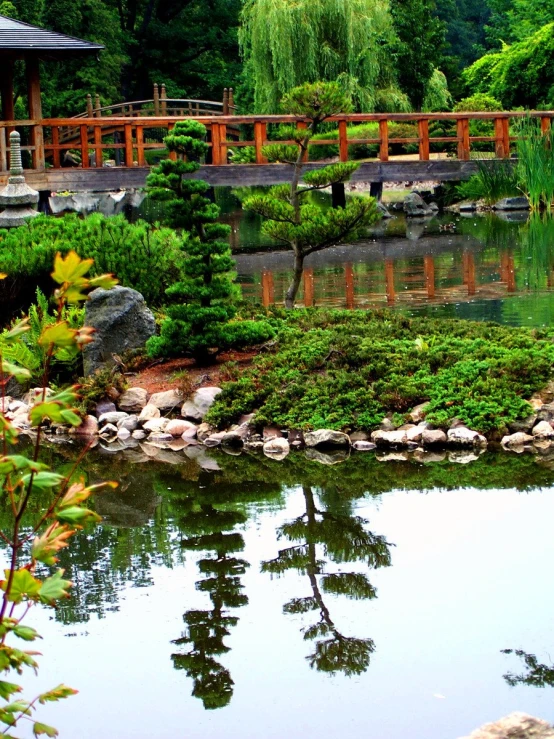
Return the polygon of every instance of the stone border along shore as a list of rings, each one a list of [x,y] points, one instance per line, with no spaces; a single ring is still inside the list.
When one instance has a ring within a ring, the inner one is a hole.
[[[191,399],[185,401],[179,390],[170,390],[149,395],[144,388],[132,387],[118,397],[115,403],[106,399],[97,403],[95,415],[87,415],[79,428],[55,424],[50,425],[49,432],[57,437],[96,438],[101,445],[113,452],[139,446],[149,456],[155,456],[154,449],[181,452],[189,447],[211,448],[218,447],[231,454],[239,454],[243,451],[259,451],[276,460],[284,459],[291,450],[305,450],[308,458],[328,464],[342,462],[351,451],[360,452],[375,451],[381,461],[403,461],[411,458],[423,462],[449,461],[463,463],[475,460],[486,450],[489,443],[486,437],[454,420],[447,430],[434,428],[424,420],[427,403],[416,406],[409,415],[413,422],[397,427],[386,417],[378,429],[370,433],[356,431],[348,435],[339,431],[323,429],[307,432],[292,430],[285,431],[273,426],[264,428],[261,434],[256,432],[253,413],[240,418],[239,423],[219,432],[203,420],[221,389],[217,387],[203,387],[196,390]],[[529,401],[532,412],[528,418],[509,424],[510,433],[501,438],[500,448],[517,453],[530,452],[545,455],[554,445],[554,402],[544,403],[537,394]],[[14,426],[22,432],[32,433],[29,410],[42,394],[42,389],[33,389],[21,400],[5,397],[3,410]]]

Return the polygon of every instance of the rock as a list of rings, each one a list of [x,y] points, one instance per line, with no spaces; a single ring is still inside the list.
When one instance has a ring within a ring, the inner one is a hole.
[[[169,443],[169,448],[173,451],[181,451],[188,446],[188,442],[181,438],[173,438]]]
[[[477,203],[473,201],[465,201],[467,202],[462,202],[458,204],[458,208],[457,208],[460,213],[474,213],[477,209]]]
[[[393,217],[386,207],[382,202],[377,202],[376,205],[377,210],[381,216],[381,217],[385,219],[389,219]]]
[[[413,408],[409,415],[411,419],[414,423],[418,423],[424,419],[426,414],[427,409],[429,406],[429,402],[425,402],[418,405]]]
[[[105,424],[110,424],[117,425],[119,421],[120,421],[128,417],[129,413],[118,411],[114,411],[112,412],[108,412],[103,414],[99,417],[98,422],[100,425]]]
[[[138,418],[139,423],[143,423],[155,419],[160,418],[161,414],[160,409],[152,404],[147,404],[141,411]]]
[[[388,431],[393,431],[397,428],[396,427],[392,421],[389,418],[385,417],[381,422],[379,428],[379,430]]]
[[[147,405],[148,394],[145,389],[138,387],[133,387],[123,393],[118,400],[118,406],[120,410],[132,413],[133,412],[139,412]]]
[[[116,407],[114,403],[109,400],[101,400],[96,404],[95,411],[96,417],[98,418],[106,413],[116,412]]]
[[[471,462],[475,461],[479,458],[479,454],[477,453],[467,451],[463,451],[453,451],[448,454],[448,460],[453,463],[462,464],[467,464]]]
[[[437,429],[435,430],[427,429],[423,431],[421,440],[424,446],[434,446],[445,445],[447,441],[447,436],[443,430]]]
[[[24,401],[18,400],[11,400],[8,406],[7,411],[14,414],[22,410],[27,412],[29,407]]]
[[[146,305],[143,297],[139,292],[127,287],[117,286],[109,290],[97,288],[90,295],[85,307],[85,315],[84,324],[96,330],[93,342],[84,346],[83,353],[84,375],[88,376],[104,366],[112,366],[115,362],[113,355],[118,355],[127,350],[142,348],[148,339],[156,333],[155,318]]]
[[[263,441],[259,440],[252,440],[254,441],[249,440],[244,443],[244,449],[248,451],[257,451],[261,449],[263,449],[264,443]]]
[[[153,394],[149,399],[148,404],[157,407],[162,412],[167,412],[172,410],[181,404],[183,399],[183,394],[178,390],[173,389]]]
[[[304,436],[304,440],[307,447],[311,448],[321,446],[350,447],[350,440],[347,434],[338,431],[327,429],[320,429],[315,431],[306,433]]]
[[[468,736],[461,739],[554,739],[554,729],[550,724],[542,720],[521,712],[514,712],[495,722],[486,724],[474,731]]]
[[[554,403],[547,403],[542,405],[538,411],[537,416],[539,421],[550,421],[554,420]]]
[[[154,418],[148,421],[143,424],[143,430],[153,433],[157,433],[164,432],[166,428],[170,421],[167,418],[162,417],[158,418]]]
[[[206,423],[201,423],[197,428],[197,432],[196,436],[200,442],[202,442],[211,435],[215,433],[215,429],[210,424]]]
[[[53,395],[53,391],[51,388],[47,388],[44,392],[43,388],[33,388],[28,391],[23,401],[24,403],[30,406],[43,401],[43,393],[46,399]],[[12,402],[18,403],[23,402],[18,400]]]
[[[139,440],[142,440],[146,438],[147,434],[148,433],[141,429],[137,429],[132,432],[132,438]]]
[[[196,390],[191,400],[186,401],[182,406],[181,415],[187,418],[191,418],[195,420],[202,420],[215,400],[218,394],[221,393],[221,388],[213,386],[209,387],[203,387]]]
[[[433,202],[428,203],[428,208],[435,214],[437,214],[440,210],[439,206],[436,202],[432,201]]]
[[[184,440],[191,441],[196,440],[197,436],[198,427],[194,425],[189,426],[180,437]]]
[[[491,207],[495,210],[507,211],[518,210],[529,210],[530,206],[529,202],[527,198],[522,196],[517,197],[510,197],[504,198],[500,200]]]
[[[460,446],[470,446],[485,447],[487,446],[487,442],[486,438],[475,431],[471,430],[464,426],[458,426],[449,429],[447,435],[448,444]]]
[[[408,452],[390,452],[386,453],[381,453],[376,456],[376,459],[380,462],[407,462],[410,458]]]
[[[118,429],[126,429],[130,432],[135,431],[138,427],[138,417],[135,415],[131,415],[126,418],[120,420],[117,424]]]
[[[407,442],[419,443],[421,442],[424,429],[418,426],[413,426],[406,430]]]
[[[376,449],[376,444],[366,440],[355,440],[352,444],[352,448],[356,451],[362,452],[369,451]]]
[[[408,440],[406,431],[388,431],[378,430],[371,433],[371,440],[378,446],[405,446]]]
[[[115,425],[111,423],[108,423],[104,426],[103,426],[99,432],[99,436],[107,440],[112,439],[116,439],[118,430]]]
[[[370,438],[370,436],[367,432],[363,431],[356,431],[350,434],[350,440],[352,445],[357,441],[368,441]]]
[[[554,437],[554,430],[549,422],[545,420],[540,421],[533,427],[532,432],[533,437],[543,438],[545,439]]]
[[[511,422],[508,426],[510,431],[513,433],[520,432],[526,433],[530,433],[532,429],[535,425],[538,419],[537,414],[533,414],[522,420]]]
[[[277,458],[282,459],[288,455],[290,450],[289,441],[281,437],[276,437],[271,439],[270,439],[263,444],[263,450],[264,454],[273,458]]]
[[[131,436],[131,430],[130,432],[127,428],[121,427],[119,429],[118,427],[117,437],[121,440],[125,440],[130,438]]]
[[[165,445],[173,440],[171,434],[164,433],[163,431],[154,431],[148,435],[147,439],[148,443],[152,443],[159,444],[161,443]]]
[[[213,447],[221,445],[223,439],[227,432],[223,432],[219,432],[213,433],[203,440],[204,445],[208,447]]]
[[[330,466],[342,463],[348,459],[349,455],[347,451],[343,450],[339,450],[323,452],[315,448],[307,448],[305,452],[306,458],[311,461]]]
[[[264,442],[268,441],[272,439],[279,438],[283,436],[283,434],[279,428],[275,426],[269,426],[263,428],[262,437]]]
[[[184,449],[184,454],[190,459],[195,461],[198,466],[207,471],[220,471],[220,467],[216,460],[208,455],[205,448],[201,446],[190,446]]]
[[[524,446],[524,445],[532,443],[534,441],[534,437],[523,432],[516,432],[516,433],[509,435],[504,436],[501,441],[502,446],[507,448]]]
[[[70,435],[84,436],[88,436],[92,437],[98,435],[98,421],[95,417],[91,415],[87,415],[84,419],[80,426],[76,427],[72,427],[69,431]]]
[[[542,407],[544,402],[542,398],[538,396],[533,396],[527,401],[531,407],[533,411],[539,411]]]
[[[291,448],[297,449],[304,449],[305,445],[304,435],[302,431],[293,429],[294,430],[289,430],[287,437]]]
[[[403,209],[407,217],[422,217],[434,215],[435,211],[428,206],[418,193],[412,192],[405,197],[403,205]]]
[[[190,422],[180,419],[171,419],[167,424],[165,428],[165,432],[171,434],[174,438],[182,437],[184,433],[190,429],[190,428],[194,429],[196,436],[196,426]]]
[[[240,426],[246,425],[249,426],[253,425],[255,418],[256,413],[250,413],[248,414],[244,414],[239,418],[239,422],[238,422]]]
[[[248,426],[240,426],[235,429],[227,431],[223,437],[221,442],[223,446],[235,448],[243,447],[244,442],[248,435]]]

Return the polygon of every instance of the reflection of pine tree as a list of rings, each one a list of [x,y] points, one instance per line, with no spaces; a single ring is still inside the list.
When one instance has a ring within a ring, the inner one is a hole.
[[[304,629],[304,639],[314,640],[314,652],[307,657],[311,667],[330,673],[341,671],[348,676],[361,673],[366,670],[375,647],[373,640],[345,636],[337,629],[322,594],[343,595],[352,599],[371,599],[377,595],[366,574],[351,572],[326,573],[326,560],[318,557],[318,547],[326,558],[336,564],[360,561],[365,561],[369,567],[375,568],[390,565],[389,543],[383,538],[365,530],[366,521],[343,511],[336,513],[319,510],[316,506],[313,490],[310,486],[303,486],[306,511],[302,515],[281,527],[277,534],[299,544],[280,551],[276,559],[262,563],[262,571],[279,576],[292,569],[307,576],[311,587],[311,596],[294,598],[284,606],[284,613],[295,614],[319,611],[319,619]]]
[[[554,687],[554,665],[548,665],[539,663],[536,655],[519,650],[506,649],[501,651],[506,654],[514,654],[521,658],[525,664],[526,672],[522,674],[518,675],[509,672],[503,676],[507,683],[512,687],[520,684],[535,687]]]
[[[187,651],[171,655],[176,669],[183,669],[194,681],[193,695],[201,699],[206,709],[222,708],[229,704],[233,693],[233,682],[230,672],[215,658],[229,651],[223,640],[230,633],[229,629],[237,624],[238,618],[230,615],[228,610],[246,605],[249,599],[242,593],[240,577],[249,566],[247,562],[232,555],[243,550],[245,542],[240,534],[232,531],[235,526],[246,521],[246,516],[237,510],[217,508],[211,499],[215,495],[212,487],[212,494],[205,490],[202,499],[194,498],[182,502],[181,514],[188,509],[185,515],[181,517],[182,530],[186,537],[181,545],[188,550],[205,552],[209,555],[198,561],[199,572],[206,577],[195,584],[198,591],[208,593],[212,604],[211,610],[189,610],[184,615],[186,630],[182,637],[173,643],[189,647]]]

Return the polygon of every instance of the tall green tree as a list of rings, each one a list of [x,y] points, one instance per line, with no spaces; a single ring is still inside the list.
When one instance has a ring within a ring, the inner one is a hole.
[[[242,11],[239,38],[245,63],[245,89],[251,88],[255,113],[277,113],[283,96],[293,88],[304,83],[339,80],[342,88],[350,94],[358,111],[391,111],[408,109],[407,99],[398,89],[390,48],[395,36],[386,0],[246,0]]]
[[[210,187],[204,180],[189,179],[200,167],[199,161],[208,151],[205,126],[197,121],[179,121],[164,141],[169,150],[182,158],[175,160],[164,160],[146,179],[151,198],[166,202],[169,224],[184,229],[186,257],[183,269],[183,278],[165,291],[174,304],[169,307],[159,335],[151,338],[147,345],[150,355],[158,357],[193,355],[199,363],[206,363],[213,359],[218,351],[261,343],[274,335],[268,322],[233,320],[237,314],[236,301],[241,291],[234,281],[232,272],[234,265],[228,240],[231,227],[217,222],[220,212],[219,207],[205,196]]]
[[[445,33],[444,25],[436,16],[436,0],[391,0],[390,8],[397,40],[392,46],[396,64],[399,82],[402,89],[408,96],[415,110],[422,110],[428,83],[441,60]]]
[[[307,129],[292,132],[296,140],[296,146],[272,146],[265,149],[268,158],[291,164],[291,184],[272,187],[267,194],[253,196],[244,200],[244,208],[258,213],[265,219],[262,228],[263,232],[271,238],[290,247],[294,254],[294,267],[293,278],[286,295],[285,304],[287,308],[293,308],[301,281],[305,258],[310,254],[349,239],[354,239],[363,233],[365,227],[378,218],[374,199],[359,197],[350,199],[344,208],[330,209],[326,211],[305,201],[308,193],[344,183],[358,167],[357,163],[338,163],[308,172],[303,172],[310,141],[322,123],[331,116],[349,111],[351,104],[337,83],[316,83],[303,85],[292,90],[283,100],[283,107],[289,113],[308,118]],[[301,176],[304,184],[300,184]]]
[[[362,674],[367,669],[375,645],[372,639],[346,636],[334,621],[326,596],[343,596],[355,600],[368,600],[376,597],[376,591],[366,574],[360,572],[328,571],[329,564],[340,565],[345,563],[364,562],[372,569],[390,565],[390,544],[382,537],[366,530],[367,521],[343,510],[333,511],[320,508],[311,485],[302,485],[305,510],[298,517],[280,527],[278,536],[293,542],[292,546],[280,550],[276,558],[262,563],[262,571],[272,575],[281,576],[292,570],[307,577],[310,594],[290,599],[283,608],[285,614],[305,614],[314,612],[314,616],[303,630],[305,640],[314,641],[314,651],[306,657],[312,668],[329,673],[343,672],[347,676]]]

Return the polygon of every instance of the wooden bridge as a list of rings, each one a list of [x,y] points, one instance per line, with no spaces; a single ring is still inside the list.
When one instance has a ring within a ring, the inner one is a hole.
[[[6,180],[9,157],[8,133],[15,128],[21,131],[27,159],[27,182],[37,190],[109,190],[144,186],[152,155],[164,153],[163,138],[179,119],[192,117],[206,125],[210,156],[197,175],[213,185],[265,185],[289,181],[290,167],[285,164],[268,164],[264,156],[264,146],[294,142],[276,140],[277,129],[284,124],[302,129],[308,122],[301,117],[286,115],[237,115],[228,93],[223,102],[170,100],[159,95],[151,100],[102,108],[89,101],[87,113],[75,118],[52,118],[0,121],[0,186]],[[366,113],[339,115],[329,119],[328,138],[312,141],[310,157],[317,157],[317,147],[334,146],[338,161],[349,161],[352,146],[364,145],[374,147],[376,156],[362,161],[352,180],[367,182],[443,180],[464,180],[477,171],[479,160],[492,161],[511,157],[517,119],[528,116],[539,119],[542,130],[546,132],[551,127],[554,111],[514,112],[374,114]],[[348,138],[348,126],[372,123],[376,134],[366,138]],[[252,162],[238,164],[233,161],[234,154],[247,146]],[[391,155],[390,151],[401,147],[415,149],[415,154]],[[306,169],[322,166],[319,159],[306,162]],[[67,167],[66,152],[71,152],[74,166]]]

